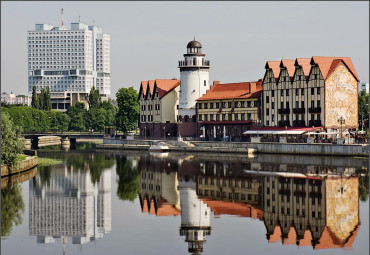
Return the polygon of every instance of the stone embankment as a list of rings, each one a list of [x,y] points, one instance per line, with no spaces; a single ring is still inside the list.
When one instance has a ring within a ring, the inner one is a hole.
[[[33,157],[28,157],[24,160],[20,162],[18,162],[16,166],[8,167],[10,166],[5,165],[1,165],[1,177],[3,177],[15,174],[26,171],[35,167],[36,165],[37,167],[37,156],[31,156]]]
[[[198,152],[209,152],[232,153],[243,153],[252,154],[256,153],[277,154],[308,155],[335,156],[354,156],[369,157],[369,146],[363,145],[314,144],[302,144],[280,143],[257,143],[235,142],[219,142],[181,141],[167,140],[166,142],[169,146],[169,151]],[[108,149],[131,150],[148,150],[153,141],[147,140],[135,140],[113,139],[103,139],[103,144],[97,145],[97,149]]]

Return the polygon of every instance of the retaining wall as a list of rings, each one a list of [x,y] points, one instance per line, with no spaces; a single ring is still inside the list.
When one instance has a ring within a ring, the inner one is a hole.
[[[32,156],[34,157],[29,157],[22,161],[17,164],[16,167],[11,167],[11,168],[6,165],[1,165],[1,177],[10,175],[25,171],[37,166],[37,156]]]

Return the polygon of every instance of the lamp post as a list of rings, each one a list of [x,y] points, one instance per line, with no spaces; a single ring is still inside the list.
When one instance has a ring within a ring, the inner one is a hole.
[[[146,141],[146,125],[144,128],[144,135]]]
[[[341,133],[340,137],[342,140],[342,126],[345,122],[345,118],[342,116],[341,115],[338,119],[338,121],[341,125]]]

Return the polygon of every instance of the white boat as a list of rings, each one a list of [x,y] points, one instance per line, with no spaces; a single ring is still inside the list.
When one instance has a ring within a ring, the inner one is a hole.
[[[149,151],[155,151],[164,152],[169,151],[169,147],[166,143],[162,142],[155,142],[149,147]]]

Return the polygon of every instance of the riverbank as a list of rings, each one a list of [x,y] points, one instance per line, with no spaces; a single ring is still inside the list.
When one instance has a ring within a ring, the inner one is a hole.
[[[33,168],[37,166],[37,156],[29,156],[31,157],[27,157],[23,160],[17,163],[16,166],[9,167],[8,165],[1,165],[1,177],[9,176],[11,175],[20,173],[28,170]]]
[[[302,155],[338,156],[363,157],[369,157],[369,145],[350,145],[328,144],[304,144],[282,143],[258,143],[236,142],[225,142],[181,141],[167,140],[169,141],[165,141],[169,146],[169,151],[190,152],[208,152],[231,153],[253,154],[257,153],[266,154],[279,154]],[[96,149],[107,149],[130,150],[148,150],[153,141],[149,140],[134,140],[112,139],[103,139],[103,144],[97,145]]]

